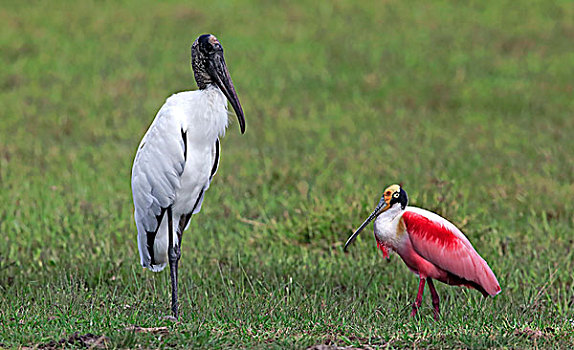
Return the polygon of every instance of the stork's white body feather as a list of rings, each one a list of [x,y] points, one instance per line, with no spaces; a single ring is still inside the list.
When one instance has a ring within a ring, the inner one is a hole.
[[[213,85],[205,89],[178,93],[169,97],[158,113],[139,145],[133,165],[131,182],[135,209],[134,215],[138,232],[138,244],[142,266],[156,272],[162,270],[168,262],[168,225],[167,215],[162,215],[166,208],[171,206],[173,215],[173,232],[177,232],[181,217],[200,211],[203,197],[217,168],[219,159],[218,138],[224,135],[228,122],[227,100],[221,90]],[[151,237],[153,248],[153,260],[148,249],[150,233],[155,233],[155,238]],[[177,235],[173,234],[173,245],[177,244]]]

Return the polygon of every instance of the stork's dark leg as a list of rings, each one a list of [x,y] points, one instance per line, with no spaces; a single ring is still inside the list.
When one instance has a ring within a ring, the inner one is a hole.
[[[416,299],[412,307],[411,317],[414,317],[422,303],[422,300],[424,289],[426,279],[424,278],[420,278],[419,287]]]
[[[177,320],[178,316],[178,264],[180,256],[180,252],[179,243],[174,247],[173,240],[174,233],[173,232],[173,219],[172,210],[171,206],[167,208],[168,220],[168,257],[169,261],[171,282],[172,294],[172,303],[171,308],[172,310],[172,314]]]
[[[440,303],[439,295],[438,294],[434,286],[433,282],[431,278],[428,278],[428,284],[430,292],[432,297],[432,301],[434,309],[434,319],[438,321],[440,313],[439,309]]]

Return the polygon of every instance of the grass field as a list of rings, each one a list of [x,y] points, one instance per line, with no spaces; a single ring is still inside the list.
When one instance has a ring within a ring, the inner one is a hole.
[[[85,337],[67,345],[122,348],[299,348],[334,349],[338,347],[566,348],[574,346],[574,80],[574,3],[570,1],[490,1],[486,2],[422,1],[212,1],[202,4],[180,1],[7,1],[0,6],[0,35],[0,348],[40,347]],[[181,321],[175,324],[159,318],[169,313],[169,273],[154,274],[139,267],[129,175],[136,147],[165,98],[177,91],[196,89],[189,63],[190,43],[206,31],[217,35],[226,50],[226,59],[246,114],[247,132],[242,137],[234,120],[223,140],[221,165],[201,210],[184,236],[181,269]],[[463,230],[496,274],[504,291],[494,299],[484,299],[475,291],[436,284],[442,299],[442,318],[434,322],[428,292],[417,318],[408,317],[419,281],[395,254],[388,264],[381,256],[370,233],[363,234],[347,255],[341,251],[346,238],[374,208],[385,186],[401,181],[413,204],[444,215]],[[138,326],[154,332],[136,332],[128,327]]]

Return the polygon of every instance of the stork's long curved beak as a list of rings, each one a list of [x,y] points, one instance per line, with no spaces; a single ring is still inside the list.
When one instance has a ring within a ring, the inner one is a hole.
[[[344,251],[346,252],[348,247],[355,239],[364,228],[374,219],[383,212],[389,208],[389,206],[385,201],[384,199],[381,199],[374,211],[370,214],[370,215],[361,225],[349,238],[346,243],[344,247]]]
[[[242,135],[245,131],[246,125],[243,111],[236,92],[224,59],[223,51],[215,52],[212,59],[208,60],[207,69],[209,74],[226,97],[234,110],[239,122],[240,128]]]

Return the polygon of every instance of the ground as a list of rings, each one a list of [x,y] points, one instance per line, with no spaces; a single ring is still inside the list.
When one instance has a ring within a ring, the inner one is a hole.
[[[0,184],[0,347],[227,348],[305,348],[322,349],[396,347],[465,348],[574,347],[574,214],[574,122],[573,75],[574,3],[567,1],[410,2],[396,1],[211,1],[207,3],[139,1],[24,2],[8,0],[0,12]],[[164,100],[172,93],[196,88],[190,68],[190,45],[198,34],[214,33],[221,42],[247,121],[247,133],[241,136],[234,118],[223,141],[220,169],[206,196],[201,214],[195,216],[184,237],[181,267],[181,319],[177,324],[161,318],[169,313],[169,273],[154,274],[139,267],[130,183],[131,166],[138,143]],[[341,249],[346,239],[373,209],[386,185],[402,183],[413,205],[435,211],[460,227],[497,274],[503,293],[485,300],[477,291],[436,284],[442,299],[442,317],[434,322],[428,292],[417,318],[408,317],[419,281],[394,254],[388,264],[377,249],[369,227],[345,255]]]

